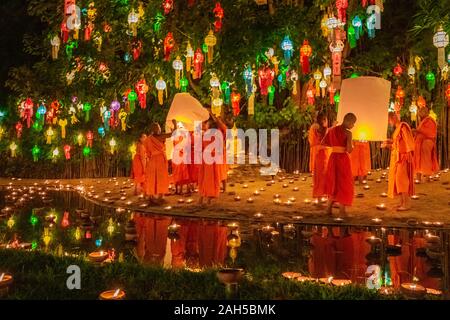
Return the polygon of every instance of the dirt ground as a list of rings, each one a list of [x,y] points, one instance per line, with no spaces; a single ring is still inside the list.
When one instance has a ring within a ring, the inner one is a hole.
[[[348,216],[342,221],[335,220],[338,216],[338,209],[334,209],[333,218],[326,215],[324,207],[318,206],[311,197],[312,191],[312,177],[308,174],[286,174],[280,173],[274,177],[260,176],[258,167],[242,166],[230,170],[228,187],[225,193],[221,193],[220,197],[207,207],[200,207],[197,203],[199,194],[185,195],[170,195],[166,197],[167,204],[160,206],[149,206],[147,201],[141,197],[135,196],[132,181],[125,177],[96,179],[54,180],[0,179],[0,186],[17,185],[26,185],[57,186],[66,190],[75,189],[88,199],[99,204],[119,208],[118,213],[123,209],[153,213],[197,217],[227,219],[239,221],[293,222],[320,223],[373,224],[372,218],[381,218],[383,225],[401,226],[413,224],[415,219],[420,226],[426,226],[426,222],[440,222],[450,228],[450,172],[446,170],[440,172],[433,181],[416,185],[417,200],[412,200],[412,210],[398,213],[395,209],[398,199],[389,199],[380,195],[387,191],[387,170],[375,170],[367,178],[367,187],[356,182],[354,205],[348,209]],[[377,205],[385,203],[386,210],[378,210]],[[278,194],[279,198],[274,197]]]

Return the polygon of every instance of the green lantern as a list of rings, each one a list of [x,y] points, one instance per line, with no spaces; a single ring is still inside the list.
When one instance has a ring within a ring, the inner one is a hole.
[[[38,217],[33,213],[35,212],[33,212],[30,218],[30,222],[33,227],[38,223]]]
[[[134,113],[135,109],[135,101],[136,101],[138,97],[136,92],[133,90],[131,90],[127,97],[128,101],[129,101],[130,113]]]
[[[36,145],[33,145],[35,146],[32,149],[32,153],[34,162],[37,162],[39,157],[40,152],[40,148]]]
[[[92,105],[90,103],[86,103],[84,104],[83,105],[83,110],[85,113],[85,122],[89,122],[90,116],[90,110],[92,109]]]
[[[181,92],[186,92],[187,90],[188,82],[187,78],[184,77],[180,79],[180,84]]]
[[[230,98],[231,92],[229,83],[225,81],[221,85],[221,89],[223,93],[223,102],[228,105],[230,104]]]
[[[435,76],[433,72],[431,71],[429,71],[426,75],[426,79],[428,86],[428,90],[431,91],[435,88]]]
[[[275,87],[272,85],[268,87],[268,93],[269,105],[273,105],[274,99]]]
[[[85,146],[83,149],[83,154],[85,157],[89,157],[91,153],[91,148],[89,146]]]

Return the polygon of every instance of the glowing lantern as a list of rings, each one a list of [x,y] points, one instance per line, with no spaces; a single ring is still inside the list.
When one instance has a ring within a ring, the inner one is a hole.
[[[403,71],[403,69],[399,63],[396,63],[398,64],[394,67],[393,72],[395,76],[400,77],[402,75]]]
[[[224,11],[222,7],[221,6],[220,2],[217,2],[213,11],[214,14],[216,19],[214,23],[215,31],[218,32],[221,30],[222,26],[222,20],[224,16]]]
[[[61,41],[58,35],[56,35],[51,39],[52,53],[51,52],[53,61],[54,60],[58,59],[58,55],[60,48]]]
[[[332,68],[333,72],[333,76],[339,78],[341,75],[342,52],[344,48],[344,44],[342,40],[337,40],[337,41],[330,43],[329,47],[332,54],[332,58],[333,66]]]
[[[237,116],[240,112],[240,103],[241,95],[238,93],[235,92],[231,93],[231,98],[233,113],[234,116]]]
[[[433,40],[433,44],[437,49],[438,47],[438,64],[441,69],[445,67],[446,66],[445,55],[445,48],[448,46],[449,42],[449,37],[447,33],[443,30],[442,26],[439,26],[437,31],[434,35]]]
[[[290,75],[290,79],[293,83],[292,93],[293,95],[297,95],[297,87],[298,75],[296,71],[294,70],[292,70]]]
[[[175,45],[175,41],[171,32],[168,32],[168,33],[164,40],[164,59],[165,61],[169,61],[170,59],[170,54]]]
[[[310,45],[309,44],[308,40],[304,40],[303,44],[300,49],[300,63],[302,67],[302,73],[305,74],[309,73],[310,72],[310,68],[309,59],[312,55],[312,49]]]
[[[338,19],[344,23],[346,22],[346,11],[348,7],[348,0],[336,0],[336,7],[338,14]]]
[[[319,87],[320,81],[322,77],[322,74],[319,69],[318,69],[314,72],[313,77],[315,81],[315,95],[318,96],[320,95],[320,91]]]
[[[411,120],[412,122],[416,122],[417,120],[417,115],[418,107],[415,102],[414,100],[413,100],[409,109],[410,113]]]
[[[69,213],[70,212],[66,211],[63,213],[63,217],[61,221],[61,227],[64,228],[68,227],[70,225],[69,218]]]
[[[77,136],[77,142],[79,146],[81,146],[83,142],[83,136],[80,132]]]
[[[127,112],[123,109],[121,109],[121,111],[119,113],[119,117],[121,124],[121,129],[122,131],[126,131],[127,126],[126,124],[127,116],[128,116]]]
[[[375,13],[371,13],[367,18],[366,24],[368,32],[368,36],[370,40],[371,39],[375,38],[375,31],[376,19],[376,15]]]
[[[355,35],[354,35],[356,40],[360,40],[359,39],[361,35],[363,30],[362,27],[362,22],[358,15],[354,17],[352,21],[352,25],[354,28]]]
[[[162,5],[164,10],[164,14],[167,15],[173,8],[173,0],[164,0]]]
[[[214,115],[219,116],[221,113],[223,102],[223,100],[219,97],[215,98],[212,101],[211,111]]]
[[[428,84],[428,90],[431,91],[435,88],[435,76],[433,72],[431,71],[429,71],[426,75],[426,77],[425,77]]]
[[[275,88],[273,85],[270,85],[268,88],[268,95],[269,105],[273,105],[274,100]]]
[[[212,63],[213,59],[213,49],[217,42],[217,39],[215,35],[214,34],[213,30],[210,30],[208,34],[205,38],[204,42],[208,47],[208,63]]]
[[[23,128],[23,126],[21,122],[20,121],[16,123],[15,127],[16,131],[16,135],[19,140],[21,137],[22,132]]]
[[[450,106],[450,84],[448,84],[445,93],[447,100],[449,108]]]
[[[52,160],[55,161],[56,161],[59,156],[60,153],[58,148],[56,147],[55,147],[52,152]],[[70,152],[69,154],[69,159],[70,157]],[[64,150],[65,154],[66,154],[66,150],[65,152]],[[67,155],[66,155],[66,159],[67,159]]]
[[[137,35],[137,25],[139,20],[139,16],[138,13],[135,12],[134,7],[129,14],[128,17],[128,22],[132,31],[133,36],[136,37]]]
[[[111,237],[111,235],[112,235],[115,229],[114,223],[112,218],[111,217],[108,221],[108,224],[107,231]]]
[[[92,131],[89,130],[86,134],[87,143],[86,145],[91,148],[92,148],[94,136]]]
[[[31,119],[33,115],[33,107],[34,105],[31,99],[29,98],[28,98],[24,101],[21,117],[24,119],[26,119],[27,127],[28,128],[30,128],[31,123]]]
[[[91,152],[91,148],[89,146],[85,146],[83,149],[83,156],[88,157],[90,156]]]
[[[254,77],[253,72],[250,66],[247,66],[244,71],[243,76],[246,86],[246,91],[248,96],[252,94],[253,90],[253,85]]]
[[[38,217],[35,215],[34,210],[32,214],[30,217],[30,223],[33,227],[36,226],[36,225],[39,221]]]
[[[58,122],[58,124],[61,128],[61,138],[64,139],[65,139],[66,135],[66,127],[68,122],[67,119],[60,119]]]
[[[46,226],[44,229],[43,239],[45,246],[48,246],[52,238],[48,228]]]
[[[193,79],[197,79],[201,78],[202,74],[202,66],[204,61],[204,57],[202,53],[200,48],[198,48],[195,52],[193,60],[194,66],[194,68]]]
[[[11,216],[7,221],[7,225],[9,229],[12,229],[14,226],[15,225],[15,221],[14,216]]]
[[[134,40],[133,40],[131,44],[131,49],[134,62],[135,61],[139,58],[142,50],[142,41],[136,39]]]
[[[69,145],[67,143],[64,147],[64,155],[66,158],[66,160],[70,160],[70,149],[71,149]]]
[[[103,113],[103,123],[106,131],[109,131],[109,124],[111,116],[111,111],[109,110],[105,110]]]
[[[221,89],[223,93],[223,97],[225,105],[226,104],[230,104],[231,91],[230,88],[230,83],[226,81],[224,81],[221,85]]]
[[[210,85],[212,89],[212,93],[213,97],[214,98],[218,97],[220,93],[219,91],[220,85],[220,81],[214,72],[213,74],[212,72],[212,76],[210,80]]]
[[[290,38],[286,35],[281,43],[281,49],[283,50],[284,54],[284,56],[285,64],[288,65],[290,64],[290,60],[292,56],[293,50],[293,44]]]
[[[81,231],[80,227],[77,227],[74,234],[76,240],[80,240],[81,238]]]
[[[193,58],[194,58],[194,52],[191,46],[190,42],[188,42],[186,50],[186,69],[189,73],[190,72]]]
[[[182,73],[183,67],[183,63],[179,56],[178,55],[174,61],[173,60],[172,66],[175,71],[175,88],[178,89],[180,88],[180,78]]]
[[[130,113],[134,113],[135,109],[135,101],[137,100],[138,96],[134,90],[130,90],[130,91],[127,96],[128,101],[129,103]]]
[[[323,74],[325,79],[328,80],[332,73],[332,70],[328,64],[326,64],[323,70]]]
[[[328,18],[328,14],[325,14],[322,19],[321,22],[321,26],[322,36],[326,38],[328,37],[329,33],[329,31],[327,25]]]
[[[45,136],[46,134],[46,144],[51,144],[52,142],[52,138],[54,134],[52,127],[49,127],[47,130]]]
[[[354,49],[357,45],[356,33],[354,28],[353,25],[349,25],[347,32],[347,37],[349,42],[350,48]]]
[[[328,88],[329,96],[329,103],[332,105],[336,104],[335,103],[335,96],[336,90],[334,86],[332,85]]]
[[[109,140],[110,149],[110,153],[113,154],[115,153],[116,146],[117,144],[115,139],[113,138],[111,138],[110,142]]]
[[[138,81],[136,85],[136,89],[138,96],[139,102],[142,109],[145,109],[146,107],[146,93],[147,93],[149,89],[147,84],[146,83],[145,79],[141,79],[143,80]]]
[[[1,141],[3,136],[5,132],[5,131],[4,127],[0,126],[0,141]]]
[[[36,145],[33,145],[35,146],[32,149],[32,153],[34,162],[37,162],[39,157],[40,152],[40,148]]]
[[[184,77],[180,79],[180,84],[181,92],[185,92],[187,91],[187,87],[189,83],[187,79],[187,78]]]
[[[314,96],[315,96],[314,90],[311,84],[310,83],[308,90],[306,91],[307,103],[308,105],[313,106],[315,102]]]
[[[274,78],[274,71],[267,67],[263,67],[258,71],[259,81],[260,91],[261,95],[265,96],[268,95],[268,87],[271,86]]]
[[[412,64],[408,67],[407,73],[408,71],[408,76],[409,76],[412,82],[414,82],[416,71],[416,70]]]
[[[324,97],[325,95],[325,90],[328,84],[327,84],[326,80],[322,79],[319,84],[319,86],[321,89],[321,97]]]
[[[158,101],[161,106],[163,103],[164,91],[167,97],[167,92],[166,90],[167,86],[165,81],[161,78],[156,82],[156,88],[158,92]]]
[[[396,93],[396,98],[399,105],[401,107],[403,106],[404,102],[405,93],[401,86],[398,86]]]
[[[16,156],[16,151],[18,147],[16,143],[14,142],[12,142],[9,147],[11,153],[11,157],[15,158]]]

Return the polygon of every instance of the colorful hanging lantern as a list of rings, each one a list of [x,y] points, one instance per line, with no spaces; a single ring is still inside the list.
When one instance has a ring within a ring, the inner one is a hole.
[[[136,86],[136,90],[138,95],[139,102],[142,110],[146,108],[146,93],[148,92],[149,88],[147,84],[146,83],[145,79],[141,79],[141,80],[137,82]]]
[[[323,74],[325,79],[328,81],[330,80],[330,77],[332,73],[332,70],[328,64],[326,64],[323,70]]]
[[[213,30],[210,30],[208,34],[205,38],[204,43],[207,45],[208,49],[208,53],[207,51],[208,57],[208,62],[210,65],[213,61],[213,53],[214,53],[213,49],[217,42],[217,39],[215,35],[214,34]]]
[[[38,161],[39,156],[40,152],[40,148],[36,145],[34,145],[34,147],[32,149],[33,161],[36,162]]]
[[[418,108],[414,100],[413,100],[409,109],[410,113],[410,117],[412,122],[417,122],[417,114]]]
[[[241,97],[240,93],[234,92],[232,92],[231,95],[231,100],[232,104],[233,114],[235,117],[240,114],[240,101]]]
[[[303,74],[307,74],[310,72],[310,68],[309,59],[312,55],[312,49],[310,45],[309,44],[308,40],[304,40],[303,44],[300,49],[300,63],[302,67],[302,72]]]
[[[222,7],[221,6],[220,2],[217,2],[213,11],[215,18],[216,19],[214,23],[215,31],[218,32],[221,30],[222,26],[222,20],[224,17],[224,11]]]
[[[164,60],[166,61],[170,61],[170,55],[175,45],[175,41],[171,32],[168,32],[168,33],[164,40]]]
[[[55,147],[52,152],[52,161],[55,162],[56,162],[56,161],[58,158],[60,153],[58,148],[56,147]]]
[[[173,60],[172,66],[175,71],[175,88],[178,89],[180,88],[180,80],[182,73],[183,67],[183,63],[179,56],[178,55],[174,61]]]
[[[446,97],[448,105],[449,108],[450,106],[450,84],[448,84],[445,92]]]
[[[52,142],[52,138],[54,134],[52,127],[49,127],[46,132],[45,134],[46,136],[46,144],[51,144]]]
[[[60,48],[61,41],[58,35],[56,35],[51,39],[50,43],[51,42],[52,49],[51,53],[53,61],[58,59],[58,55]]]
[[[356,40],[360,40],[359,39],[362,34],[363,30],[362,24],[363,26],[362,21],[359,17],[358,15],[354,17],[352,21],[352,25],[354,29],[355,34],[354,35]]]
[[[158,92],[158,101],[160,105],[163,105],[164,92],[167,97],[167,86],[165,81],[161,78],[156,82],[156,88]]]
[[[445,48],[448,46],[449,42],[449,36],[443,29],[441,24],[438,28],[437,32],[434,34],[433,39],[433,44],[437,49],[438,47],[438,64],[441,69],[445,67],[447,65],[445,57]]]
[[[212,92],[213,99],[214,98],[219,97],[220,93],[220,86],[221,86],[219,78],[217,77],[215,73],[212,73],[211,79],[210,80],[210,84]]]
[[[220,116],[222,110],[223,100],[219,97],[215,98],[213,98],[211,108],[211,112],[216,116]]]
[[[109,124],[111,116],[111,111],[107,110],[106,109],[103,113],[103,123],[106,131],[109,131]]]
[[[81,146],[83,142],[84,138],[82,134],[80,132],[77,136],[76,141],[77,139],[78,146]]]
[[[250,96],[253,92],[253,86],[254,78],[253,71],[249,65],[245,68],[243,75],[244,81],[245,81],[247,96]]]
[[[313,77],[315,81],[315,95],[318,96],[320,95],[320,86],[319,88],[321,77],[322,79],[322,74],[319,69],[318,69],[314,72]]]
[[[226,81],[225,81],[221,83],[221,88],[223,95],[223,99],[225,104],[229,105],[231,101],[231,94],[230,83]]]
[[[336,7],[338,14],[338,19],[344,23],[346,22],[346,16],[347,12],[346,11],[348,7],[348,0],[336,0]]]
[[[328,38],[329,34],[329,30],[327,24],[329,16],[325,13],[321,21],[321,26],[322,36],[326,38]]]
[[[258,72],[259,80],[260,93],[264,96],[268,95],[268,87],[271,86],[275,75],[273,69],[272,71],[269,67],[265,66],[266,67],[262,67]]]
[[[431,91],[435,88],[435,76],[433,72],[431,71],[430,71],[426,74],[426,78],[425,76],[428,86],[428,90]]]
[[[86,146],[90,147],[91,149],[93,145],[93,141],[94,137],[93,132],[89,130],[86,134],[86,138],[87,142]]]
[[[18,147],[16,143],[13,140],[9,146],[10,151],[11,153],[11,157],[15,158],[16,156],[16,151]]]
[[[139,20],[139,16],[138,13],[135,12],[134,7],[129,14],[128,17],[128,22],[130,26],[131,32],[132,30],[132,34],[135,38],[137,35],[137,25]]]
[[[368,35],[369,39],[371,39],[375,38],[375,33],[376,19],[376,15],[374,12],[367,17],[366,25],[367,27]]]
[[[292,56],[293,50],[293,44],[291,40],[288,35],[286,35],[281,43],[281,49],[283,50],[284,56],[284,60],[286,65],[288,65],[290,64],[290,60]]]
[[[66,127],[68,123],[67,119],[60,119],[58,122],[58,124],[61,128],[61,138],[64,139],[65,139],[66,135]]]
[[[268,101],[269,105],[271,105],[272,106],[274,102],[275,88],[273,85],[270,85],[268,88]]]
[[[396,93],[396,98],[397,102],[401,109],[402,105],[403,107],[404,101],[405,93],[401,86],[398,86]]]
[[[194,79],[198,79],[202,77],[202,70],[204,59],[204,57],[200,48],[198,48],[195,52],[193,60],[194,66],[193,80]]]
[[[37,111],[36,116],[40,121],[42,124],[44,123],[45,115],[47,111],[45,106],[46,105],[42,104],[38,107]]]
[[[162,5],[164,10],[164,14],[167,15],[173,8],[173,0],[164,0]]]
[[[126,124],[127,116],[128,116],[127,112],[123,109],[121,109],[121,111],[119,113],[119,119],[121,123],[121,129],[122,131],[126,131],[127,126]]]
[[[23,126],[21,122],[20,121],[16,123],[15,127],[16,131],[16,135],[18,139],[20,139],[22,134],[23,128]]]
[[[355,29],[353,26],[354,25],[349,25],[347,32],[347,36],[349,43],[351,49],[356,48],[357,44],[356,34]]]
[[[103,127],[99,127],[97,131],[101,138],[104,138],[106,134],[105,128]]]
[[[307,104],[311,106],[313,106],[315,102],[315,97],[314,99],[315,94],[314,89],[312,85],[313,84],[310,84],[306,92]]]
[[[63,149],[64,149],[64,153],[65,157],[66,160],[70,160],[71,154],[70,156],[71,146],[69,145],[65,145]],[[59,155],[59,150],[58,153]]]
[[[130,91],[127,96],[127,99],[129,103],[130,113],[134,113],[135,109],[135,101],[137,100],[138,96],[134,90],[130,90]]]
[[[69,218],[69,213],[70,212],[66,211],[63,213],[63,217],[61,221],[61,226],[62,228],[66,228],[70,225]]]
[[[117,143],[115,139],[113,138],[111,138],[110,142],[109,140],[110,149],[110,153],[113,154],[114,154],[116,149]]]
[[[395,76],[400,77],[402,75],[403,71],[403,69],[399,63],[396,63],[398,64],[394,67],[393,72]]]
[[[335,103],[335,98],[336,88],[331,84],[328,89],[329,97],[329,103],[332,105],[336,104]]]
[[[21,107],[22,108],[21,112],[21,116],[25,121],[26,119],[27,127],[28,128],[30,128],[31,124],[31,119],[33,115],[33,109],[34,105],[32,100],[30,99],[32,98],[27,98],[23,103]]]
[[[83,156],[88,157],[90,156],[91,152],[91,148],[87,146],[86,145],[83,149]]]
[[[192,62],[194,57],[194,52],[191,46],[190,42],[188,42],[186,50],[186,71],[189,72],[191,71]]]
[[[411,66],[409,66],[407,71],[408,73],[409,79],[410,77],[411,82],[414,82],[415,78],[416,70],[412,64],[409,65]]]
[[[325,88],[326,89],[328,84],[326,80],[324,79],[322,79],[319,84],[319,86],[321,90],[321,95],[322,99],[324,96],[325,98],[326,92]]]
[[[189,83],[188,84],[188,79],[185,77],[184,77],[180,79],[180,84],[181,92],[185,92],[187,91],[187,87]]]
[[[298,75],[296,71],[294,70],[292,70],[290,74],[290,79],[293,83],[292,89],[292,93],[293,95],[297,95],[297,87]]]
[[[132,41],[131,45],[131,49],[133,60],[135,61],[139,59],[142,49],[142,41],[136,39]]]

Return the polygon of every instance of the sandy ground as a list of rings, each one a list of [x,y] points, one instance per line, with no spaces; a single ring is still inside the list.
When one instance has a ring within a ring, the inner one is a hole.
[[[229,182],[226,193],[221,193],[219,198],[205,208],[198,206],[198,194],[186,195],[170,195],[166,197],[167,203],[159,207],[149,206],[147,201],[141,197],[135,196],[132,182],[129,178],[57,180],[0,179],[0,186],[17,185],[27,185],[56,186],[66,190],[75,189],[91,201],[104,205],[124,209],[162,214],[249,221],[291,222],[318,223],[373,224],[372,218],[381,218],[383,225],[401,226],[412,225],[414,219],[422,226],[426,226],[426,222],[440,222],[450,228],[450,171],[442,171],[434,181],[416,185],[417,200],[412,200],[412,210],[405,212],[398,212],[394,209],[399,199],[389,199],[380,195],[387,191],[386,170],[375,170],[368,176],[366,188],[356,183],[354,205],[348,209],[348,215],[342,222],[334,220],[338,217],[338,209],[334,209],[333,218],[326,215],[324,207],[320,207],[312,201],[312,177],[308,174],[287,174],[279,173],[275,178],[259,176],[258,168],[249,166],[241,166],[230,171]],[[385,203],[386,210],[378,210],[377,205]],[[278,199],[274,198],[276,194],[280,195]],[[258,218],[257,213],[263,214]],[[235,197],[240,197],[239,202]]]

